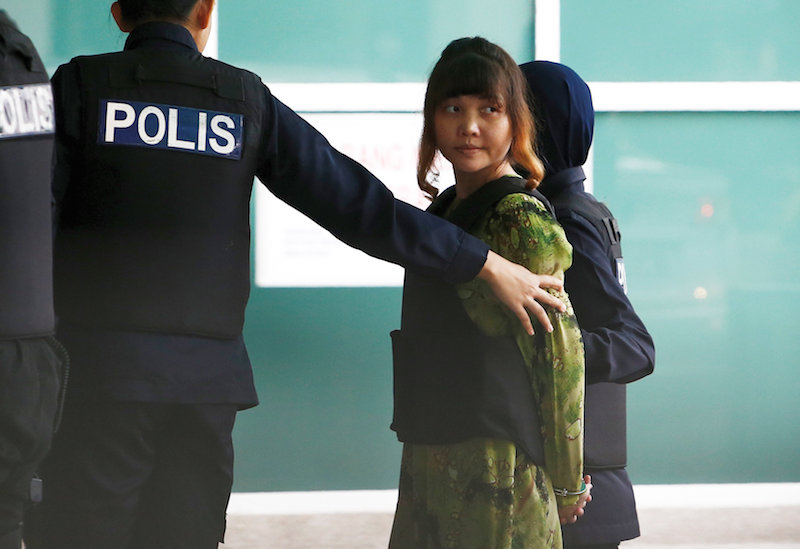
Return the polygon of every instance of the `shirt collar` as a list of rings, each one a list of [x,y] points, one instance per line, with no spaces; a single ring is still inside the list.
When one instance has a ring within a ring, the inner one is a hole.
[[[126,41],[124,50],[140,48],[153,48],[176,49],[188,48],[195,52],[199,52],[196,44],[190,32],[184,27],[177,24],[165,22],[148,22],[138,26],[131,32]]]

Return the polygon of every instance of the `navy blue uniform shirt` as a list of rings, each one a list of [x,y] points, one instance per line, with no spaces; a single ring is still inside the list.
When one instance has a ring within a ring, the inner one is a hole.
[[[586,356],[586,384],[603,382],[629,383],[652,373],[654,366],[654,349],[652,339],[627,297],[610,263],[605,243],[593,225],[578,214],[558,209],[557,214],[568,240],[573,245],[573,262],[565,277],[565,287],[579,320]],[[585,192],[582,178],[560,182],[556,188],[549,185],[546,178],[539,190],[549,198]]]
[[[262,87],[268,109],[261,138],[257,176],[277,196],[316,221],[346,243],[420,273],[437,276],[452,283],[473,279],[484,265],[488,246],[453,226],[404,203],[395,200],[391,193],[360,165],[334,150],[320,134]],[[230,340],[187,335],[60,325],[58,332],[71,354],[74,366],[70,394],[75,398],[98,396],[120,400],[189,403],[235,403],[245,407],[257,404],[250,363],[241,335]],[[56,166],[53,195],[61,198],[70,182],[71,157],[80,153],[69,145],[76,142],[81,131],[81,81],[74,65],[62,65],[53,80],[57,119]],[[125,51],[140,49],[164,49],[197,52],[196,45],[186,28],[168,23],[146,23],[133,31],[126,42]]]

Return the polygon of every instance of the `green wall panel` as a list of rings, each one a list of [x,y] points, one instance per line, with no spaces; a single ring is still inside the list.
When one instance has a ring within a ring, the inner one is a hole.
[[[661,1],[634,0],[561,0],[561,60],[574,68],[588,81],[679,81],[800,80],[800,35],[797,31],[797,23],[800,18],[800,3],[793,0],[676,0]]]
[[[404,2],[376,2],[372,0],[308,0],[298,3],[252,0],[221,0],[220,5],[220,56],[225,60],[254,70],[267,82],[373,82],[424,81],[444,46],[453,39],[464,36],[481,35],[500,44],[515,58],[530,59],[533,51],[533,2],[529,0],[505,0],[489,7],[485,2],[462,2],[458,0],[412,0]]]
[[[451,40],[462,36],[481,35],[498,43],[521,61],[533,58],[533,3],[529,0],[509,0],[493,7],[489,18],[485,4],[478,2],[464,4],[455,0],[414,1],[402,3],[381,3],[368,0],[309,0],[299,4],[257,0],[219,0],[219,47],[221,59],[254,70],[267,82],[363,82],[424,81],[443,47]],[[117,28],[109,11],[111,1],[85,0],[56,1],[48,0],[6,0],[2,6],[32,38],[50,73],[73,56],[117,50],[123,48],[125,37]]]
[[[245,337],[253,364],[261,403],[257,408],[240,413],[235,432],[237,455],[235,489],[242,491],[275,490],[364,489],[390,488],[396,485],[399,468],[400,446],[389,426],[392,414],[392,373],[389,332],[399,326],[401,292],[400,288],[381,288],[265,289],[254,289],[249,306]]]
[[[706,114],[604,114],[598,116],[595,158],[596,195],[606,200],[620,219],[631,297],[656,340],[657,364],[655,375],[630,387],[631,473],[638,482],[725,482],[798,480],[797,459],[800,454],[800,383],[795,373],[800,362],[800,339],[796,336],[800,289],[796,274],[800,266],[800,171],[795,152],[800,146],[799,113]]]
[[[25,33],[29,35],[34,42],[44,63],[51,75],[59,65],[65,63],[75,56],[120,50],[124,45],[126,35],[120,32],[110,13],[111,1],[101,0],[3,0],[1,7],[7,11]]]

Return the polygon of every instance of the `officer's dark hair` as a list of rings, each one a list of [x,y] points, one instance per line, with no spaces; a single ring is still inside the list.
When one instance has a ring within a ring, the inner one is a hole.
[[[198,0],[117,0],[120,6],[123,18],[130,24],[135,25],[152,20],[171,20],[186,21]]]
[[[434,181],[438,175],[432,167],[436,152],[434,120],[436,110],[444,100],[463,95],[475,95],[495,101],[504,108],[510,119],[512,127],[512,141],[510,155],[513,163],[522,167],[527,175],[527,188],[534,189],[544,176],[542,161],[534,154],[535,128],[527,102],[528,89],[526,80],[513,58],[501,47],[481,37],[467,37],[454,40],[444,49],[429,78],[423,110],[424,118],[423,133],[421,138],[417,173],[418,185],[425,192],[434,198],[439,190],[428,181],[428,174],[432,173]]]

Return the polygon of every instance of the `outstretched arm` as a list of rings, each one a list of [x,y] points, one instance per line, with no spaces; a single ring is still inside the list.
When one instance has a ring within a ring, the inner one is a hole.
[[[396,199],[387,188],[362,166],[333,149],[324,137],[306,122],[274,97],[265,89],[266,109],[263,126],[268,137],[265,141],[257,175],[278,198],[297,209],[346,243],[371,255],[397,264],[423,275],[438,277],[452,283],[461,283],[479,277],[487,283],[499,300],[515,314],[529,335],[533,332],[532,313],[547,330],[552,328],[542,305],[563,310],[563,305],[544,288],[563,288],[562,282],[554,277],[536,275],[488,250],[487,245],[442,219]]]
[[[478,276],[488,283],[496,297],[510,309],[518,318],[529,335],[533,335],[534,331],[529,313],[534,314],[548,332],[552,332],[553,328],[546,311],[542,305],[548,306],[563,312],[567,307],[555,296],[547,292],[544,288],[563,290],[563,281],[554,276],[534,274],[524,267],[505,259],[493,251],[489,251],[486,261]]]

